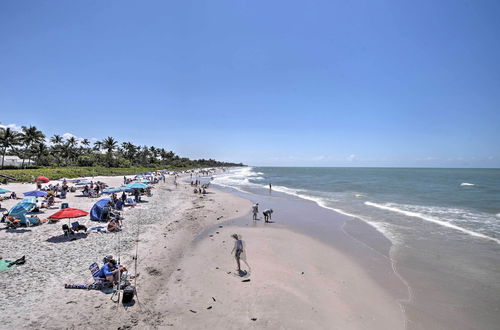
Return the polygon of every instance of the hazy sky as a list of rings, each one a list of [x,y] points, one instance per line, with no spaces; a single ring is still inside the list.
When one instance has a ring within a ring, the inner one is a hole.
[[[68,133],[81,137],[101,139],[109,135],[119,140],[164,147],[183,156],[235,161],[255,165],[500,167],[500,1],[434,1],[345,1],[216,1],[5,1],[0,1],[0,122],[4,125],[35,125],[49,135]]]

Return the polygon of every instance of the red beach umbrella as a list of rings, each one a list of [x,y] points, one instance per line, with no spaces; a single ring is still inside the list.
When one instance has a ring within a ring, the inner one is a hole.
[[[65,208],[53,214],[48,218],[51,219],[56,219],[73,218],[82,217],[88,215],[89,213],[85,211],[79,209],[73,208]]]
[[[50,179],[46,177],[42,176],[40,176],[36,178],[36,182],[47,183],[51,180]]]

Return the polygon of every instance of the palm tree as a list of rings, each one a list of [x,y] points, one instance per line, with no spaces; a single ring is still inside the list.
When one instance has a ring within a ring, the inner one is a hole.
[[[125,142],[121,144],[124,151],[124,157],[132,161],[135,157],[138,147],[133,144],[129,142]]]
[[[0,169],[1,168],[3,168],[4,164],[4,160],[6,153],[7,149],[13,147],[17,145],[20,145],[21,141],[21,134],[15,131],[14,131],[9,127],[6,128],[0,127],[0,146],[2,149],[2,161]]]
[[[50,142],[56,145],[62,144],[63,140],[62,136],[56,134],[51,137]]]
[[[22,132],[23,132],[21,140],[25,145],[25,153],[28,157],[28,165],[29,165],[31,161],[31,157],[28,151],[33,144],[41,143],[45,139],[45,135],[39,130],[34,126],[28,126],[30,127],[23,126],[22,128]],[[22,166],[23,168],[24,166],[24,162],[25,160],[23,155]]]
[[[102,141],[102,148],[106,150],[108,154],[112,154],[112,153],[117,147],[117,141],[112,137],[108,137]]]
[[[95,141],[94,144],[94,149],[95,151],[99,151],[101,150],[103,146],[103,142],[102,142],[98,140],[99,141]]]
[[[42,157],[46,154],[47,154],[48,149],[47,145],[43,142],[41,142],[34,145],[33,146],[33,153],[36,157],[36,161],[37,165],[40,165]]]
[[[117,148],[118,144],[118,142],[112,137],[107,137],[107,138],[103,140],[102,145],[103,149],[105,149],[107,153],[108,165],[109,166],[111,166],[111,161],[113,157],[113,151]]]
[[[64,148],[66,155],[66,159],[67,165],[71,161],[75,159],[77,155],[77,151],[76,146],[77,148],[78,141],[74,136],[70,136],[66,141]]]

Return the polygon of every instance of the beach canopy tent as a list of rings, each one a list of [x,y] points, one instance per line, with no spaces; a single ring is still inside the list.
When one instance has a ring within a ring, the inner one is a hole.
[[[48,218],[53,219],[58,219],[73,218],[82,217],[88,215],[89,213],[85,211],[79,209],[73,208],[65,208],[53,214]]]
[[[146,184],[138,182],[134,182],[126,185],[125,188],[130,189],[144,189],[148,187]]]
[[[47,192],[38,190],[34,190],[36,191],[31,191],[23,193],[25,197],[26,196],[41,197],[47,196],[48,194]]]
[[[90,212],[90,220],[95,221],[102,221],[107,219],[105,209],[110,201],[110,199],[108,198],[103,198],[96,202],[92,208]]]
[[[51,180],[50,179],[44,176],[40,176],[36,178],[36,182],[47,183]]]
[[[2,188],[0,188],[0,194],[8,193],[12,191]]]
[[[27,197],[12,207],[9,211],[8,215],[13,217],[15,218],[24,217],[24,215],[34,209],[36,205],[36,199],[33,197]]]

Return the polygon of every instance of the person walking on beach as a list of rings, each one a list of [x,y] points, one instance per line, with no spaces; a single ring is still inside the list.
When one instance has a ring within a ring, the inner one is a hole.
[[[260,204],[257,203],[252,206],[253,220],[257,220],[258,209],[258,205]]]
[[[264,219],[266,223],[270,221],[268,220],[271,220],[271,216],[273,212],[273,210],[271,209],[267,209],[263,211]]]
[[[243,251],[243,241],[239,238],[237,234],[233,234],[232,237],[235,239],[235,243],[233,248],[231,252],[231,254],[235,253],[235,257],[237,264],[238,269],[237,269],[239,274],[241,274],[240,258],[241,254]]]

